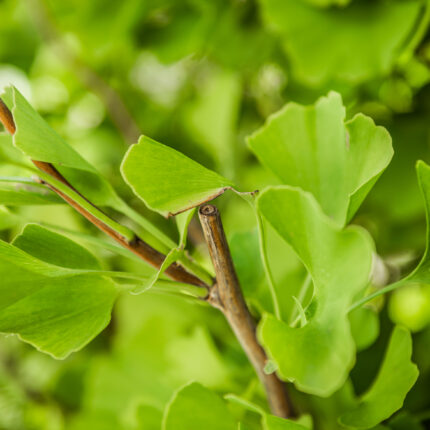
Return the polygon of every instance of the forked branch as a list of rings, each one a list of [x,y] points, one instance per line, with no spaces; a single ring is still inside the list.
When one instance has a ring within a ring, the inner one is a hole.
[[[268,359],[265,352],[257,340],[255,324],[244,299],[233,263],[226,238],[218,209],[212,205],[203,205],[199,211],[199,215],[205,238],[208,245],[216,276],[216,283],[211,289],[208,301],[223,312],[232,329],[243,348],[265,388],[272,413],[281,417],[287,417],[291,415],[291,410],[285,384],[279,379],[275,373],[265,374],[264,368]]]
[[[216,276],[216,283],[211,287],[202,280],[191,273],[178,263],[173,263],[165,272],[170,278],[178,282],[194,285],[205,288],[208,292],[204,300],[222,311],[257,373],[266,390],[272,413],[281,417],[286,417],[292,414],[285,385],[274,373],[266,375],[264,368],[268,358],[257,340],[255,325],[244,299],[233,264],[218,210],[215,206],[207,205],[200,208],[199,214],[205,237],[208,244]],[[61,197],[71,206],[93,224],[125,248],[129,249],[143,260],[158,269],[167,257],[152,247],[136,235],[132,240],[128,240],[66,194],[44,179],[40,181]],[[40,170],[54,179],[59,181],[83,198],[99,212],[101,210],[82,196],[52,164],[32,159],[33,164]],[[13,135],[16,129],[12,114],[0,98],[0,121],[9,133]]]
[[[103,222],[88,211],[71,198],[66,195],[51,184],[45,181],[41,181],[70,205],[94,225],[121,245],[126,248],[157,269],[161,266],[165,258],[165,255],[156,250],[136,235],[132,240],[128,240]],[[179,263],[174,263],[169,266],[165,272],[167,276],[176,281],[182,283],[190,284],[208,289],[209,287],[206,283],[186,270]],[[52,164],[35,160],[32,160],[33,164],[40,170],[61,182],[83,198],[101,213],[102,211],[80,194]],[[0,98],[0,121],[8,132],[13,135],[16,129],[12,114],[4,102]]]

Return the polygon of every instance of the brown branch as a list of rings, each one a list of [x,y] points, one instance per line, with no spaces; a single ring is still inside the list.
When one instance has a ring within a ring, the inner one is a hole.
[[[265,374],[263,370],[268,358],[256,337],[255,325],[244,300],[233,264],[218,210],[213,205],[206,205],[200,208],[199,214],[205,238],[208,244],[216,275],[216,284],[211,287],[176,263],[172,264],[165,272],[170,278],[176,281],[206,288],[209,292],[205,299],[208,303],[222,311],[265,387],[272,412],[277,416],[286,417],[292,414],[285,385],[275,374]],[[133,240],[128,241],[114,230],[78,204],[78,203],[47,182],[41,181],[93,224],[121,245],[158,269],[165,259],[164,255],[150,246],[137,236]],[[52,164],[35,160],[32,160],[36,167],[66,185],[75,192],[78,192],[73,187]],[[0,121],[11,134],[15,133],[16,129],[12,114],[0,98]]]
[[[89,212],[72,199],[50,184],[46,183],[47,186],[62,198],[72,207],[76,210],[94,225],[121,245],[132,252],[151,265],[156,268],[160,268],[166,256],[153,248],[136,235],[133,240],[128,241],[121,235],[111,228]],[[194,275],[186,271],[182,266],[177,263],[173,263],[166,269],[165,274],[175,281],[179,282],[208,288],[206,284]],[[67,181],[51,164],[32,160],[35,165],[41,170],[59,180],[68,186],[73,190],[77,192]],[[102,211],[90,202],[89,203],[100,211]]]
[[[98,228],[124,247],[132,252],[148,263],[156,268],[160,268],[166,256],[153,248],[136,235],[130,242],[99,219],[82,207],[75,201],[47,182],[41,181],[43,183],[67,202],[72,207]],[[185,270],[181,265],[175,262],[169,266],[165,272],[170,278],[178,282],[204,287],[208,290],[209,286],[199,278]],[[100,212],[103,212],[76,190],[52,164],[35,160],[31,160],[36,167],[66,185],[72,190],[77,193]],[[12,114],[4,102],[0,98],[0,121],[9,133],[14,134],[16,129]]]
[[[205,238],[208,245],[216,276],[216,284],[212,287],[208,300],[211,304],[222,311],[243,348],[265,388],[272,413],[283,418],[291,415],[291,410],[285,384],[279,379],[275,373],[267,374],[263,370],[267,361],[265,352],[257,340],[255,324],[245,302],[234,267],[222,224],[219,212],[214,205],[203,205],[199,211],[199,215]]]

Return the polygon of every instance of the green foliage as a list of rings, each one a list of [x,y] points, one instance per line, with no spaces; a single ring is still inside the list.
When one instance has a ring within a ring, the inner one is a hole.
[[[206,148],[217,162],[221,171],[227,174],[232,174],[234,170],[234,163],[236,159],[234,140],[234,134],[238,114],[240,99],[240,79],[237,74],[221,70],[213,74],[202,86],[199,91],[199,97],[185,112],[185,121],[192,134],[198,142]]]
[[[180,153],[147,137],[142,136],[137,145],[133,145],[124,158],[121,169],[124,178],[133,190],[145,203],[148,207],[165,215],[172,215],[187,210],[222,194],[225,190],[234,186],[232,182],[209,170]]]
[[[430,161],[428,120],[430,113],[430,4],[428,0],[158,0],[91,1],[5,0],[0,3],[0,90],[18,128],[13,137],[0,130],[0,428],[6,430],[107,430],[240,429],[244,430],[325,429],[424,430],[429,423],[430,277]],[[168,267],[174,262],[210,285],[214,271],[196,214],[199,205],[214,199],[221,214],[234,265],[260,341],[267,356],[263,371],[285,381],[297,418],[286,419],[271,415],[267,394],[241,344],[223,316],[206,302],[207,289],[168,280]],[[128,249],[140,243],[136,235],[166,257],[156,270]],[[105,226],[125,247],[107,237],[45,185],[50,184]],[[75,189],[36,168],[32,160],[51,163]]]
[[[102,212],[96,209],[94,205],[108,206],[128,215],[145,229],[167,245],[171,244],[170,239],[161,232],[142,216],[136,213],[119,197],[110,184],[100,173],[54,131],[32,107],[16,88],[8,86],[3,97],[12,112],[16,128],[16,132],[13,137],[14,146],[25,154],[29,159],[50,163],[55,167],[80,194],[91,200],[92,204],[87,205],[84,200],[80,202],[98,219],[103,218],[105,223],[110,224]],[[118,232],[126,237],[128,236],[127,231],[117,225],[110,225],[114,230],[119,227]],[[69,195],[68,189],[56,182],[56,188],[62,190],[64,194]]]
[[[66,237],[35,224],[27,224],[24,228],[21,234],[14,238],[13,245],[30,255],[45,262],[56,266],[73,269],[81,269],[96,270],[100,269],[100,264],[94,256],[84,248]],[[64,252],[57,252],[61,250]]]
[[[88,197],[96,204],[107,206],[119,205],[118,197],[112,188],[93,167],[60,137],[31,106],[16,88],[7,88],[5,98],[12,112],[17,130],[14,136],[14,145],[30,158],[39,161],[52,163],[76,189]]]
[[[283,46],[291,59],[297,77],[307,83],[317,85],[332,80],[339,80],[354,83],[384,75],[393,68],[397,57],[405,47],[425,4],[425,1],[415,0],[386,2],[382,1],[367,2],[352,1],[350,5],[344,8],[317,9],[303,1],[287,0],[260,0],[266,21],[283,38]],[[318,50],[314,49],[314,44],[318,42]],[[287,19],[293,15],[295,19]]]
[[[204,428],[210,430],[236,430],[237,426],[234,418],[223,401],[214,393],[197,383],[192,383],[179,390],[171,401],[166,410],[163,420],[163,430],[188,430]]]
[[[396,326],[391,337],[384,361],[383,362],[376,379],[369,390],[363,395],[354,409],[343,414],[340,419],[342,423],[348,427],[355,428],[372,428],[390,416],[403,405],[404,398],[415,382],[418,376],[418,371],[416,365],[412,364],[410,360],[412,352],[412,342],[411,337],[408,331],[400,327]]]
[[[392,155],[390,135],[383,128],[375,126],[372,120],[362,115],[358,115],[344,124],[345,112],[340,95],[332,92],[325,98],[319,99],[314,106],[305,107],[291,103],[270,118],[266,125],[248,139],[249,145],[263,164],[279,177],[284,184],[300,187],[304,190],[313,193],[325,212],[342,225],[351,219],[380,175],[390,162]]]
[[[353,298],[365,288],[370,276],[372,257],[372,244],[365,232],[355,228],[341,229],[323,214],[312,195],[296,188],[283,186],[266,189],[258,198],[257,207],[279,234],[290,244],[311,274],[315,285],[314,305],[315,309],[308,324],[301,328],[294,328],[268,315],[264,317],[259,330],[261,342],[278,365],[280,375],[287,380],[293,380],[298,388],[307,392],[324,396],[328,396],[341,387],[354,363],[354,344],[350,331],[347,313]]]
[[[33,225],[26,228],[12,245],[0,241],[0,272],[3,279],[1,289],[2,301],[0,313],[0,332],[18,334],[21,339],[48,353],[57,358],[64,358],[72,352],[80,349],[84,346],[106,327],[110,319],[111,310],[118,291],[112,281],[101,276],[92,274],[93,269],[98,269],[98,263],[88,251],[70,240],[38,226]],[[66,254],[59,255],[59,248]],[[45,243],[41,248],[40,242]]]

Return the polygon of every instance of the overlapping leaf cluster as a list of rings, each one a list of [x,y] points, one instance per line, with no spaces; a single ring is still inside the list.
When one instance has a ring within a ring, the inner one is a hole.
[[[425,0],[228,0],[96,1],[27,2],[7,0],[0,3],[0,89],[12,82],[20,91],[10,88],[4,96],[18,127],[14,138],[0,134],[0,332],[7,334],[0,338],[0,429],[71,430],[234,429],[250,430],[359,428],[423,430],[428,414],[428,360],[430,312],[429,231],[424,236],[423,195],[428,219],[430,168],[422,161],[417,166],[419,187],[413,169],[418,158],[428,162],[429,1]],[[176,296],[184,286],[167,282],[162,273],[173,260],[211,269],[191,208],[217,196],[238,275],[250,309],[258,324],[258,338],[271,358],[266,367],[286,381],[299,418],[285,421],[268,413],[265,395],[236,340],[219,314]],[[168,257],[159,272],[145,266],[128,252],[107,241],[44,186],[34,181],[30,158],[51,163],[98,209],[79,199],[95,217],[112,216],[114,230],[129,239],[136,232]],[[403,325],[415,332],[413,352],[410,335]],[[158,216],[180,213],[172,221]],[[15,341],[13,334],[36,348]],[[422,262],[416,264],[427,239]],[[238,193],[259,189],[259,194]]]
[[[359,115],[346,122],[341,97],[334,92],[309,107],[291,104],[268,120],[264,127],[249,138],[249,145],[263,164],[285,184],[267,188],[261,191],[256,199],[256,209],[293,249],[311,276],[314,287],[314,294],[299,328],[266,313],[259,327],[259,337],[281,377],[294,383],[301,391],[322,396],[329,396],[342,387],[355,361],[355,346],[348,317],[350,307],[354,299],[363,295],[371,275],[373,246],[369,234],[357,227],[345,227],[393,155],[389,134],[367,117]],[[10,280],[3,285],[3,296],[8,298],[0,314],[0,330],[17,334],[23,339],[57,357],[63,357],[85,344],[106,326],[118,289],[103,274],[93,257],[83,248],[62,236],[37,226],[30,226],[10,245],[5,243],[3,255],[4,269],[11,273]],[[231,182],[175,151],[147,138],[143,139],[126,154],[123,166],[123,176],[135,192],[153,209],[165,213],[178,213],[194,207],[235,186]],[[410,362],[411,346],[408,332],[396,329],[378,377],[367,394],[340,418],[342,423],[357,428],[370,428],[389,416],[401,406],[404,397],[417,378],[415,367]],[[195,415],[190,422],[180,423],[187,414],[181,408],[195,408],[188,402],[203,401],[206,395],[192,392],[189,399],[179,404],[180,413],[175,413],[171,406],[165,420],[165,428],[188,428],[214,422],[203,408],[202,423]],[[45,125],[16,90],[14,108],[18,131],[14,138],[15,145],[21,150],[22,129]],[[60,146],[46,138],[31,145],[30,157],[53,163],[63,170],[63,152]],[[301,424],[279,422],[263,414],[263,426],[268,429],[287,426],[302,428]],[[215,428],[235,427],[234,418],[228,423],[228,412],[222,412],[226,424],[215,423]],[[136,291],[143,291],[157,281],[161,271]],[[172,252],[166,259],[165,268],[178,257]],[[425,182],[427,168],[421,166],[421,183]],[[174,401],[173,406],[190,390],[191,385]],[[74,152],[65,144],[66,151],[76,157]],[[65,255],[57,254],[58,249],[67,250]],[[206,400],[213,406],[220,400]],[[189,221],[188,215],[184,220],[184,229]],[[386,405],[381,409],[382,396]],[[46,133],[54,133],[47,126]]]

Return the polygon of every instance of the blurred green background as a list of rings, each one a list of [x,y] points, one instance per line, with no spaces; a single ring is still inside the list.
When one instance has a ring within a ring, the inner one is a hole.
[[[121,0],[0,0],[0,88],[13,83],[53,127],[112,182],[121,195],[175,238],[175,224],[145,210],[120,178],[119,166],[126,150],[142,133],[175,148],[252,191],[277,181],[259,165],[246,146],[245,137],[261,126],[267,117],[288,102],[311,103],[332,89],[342,93],[349,117],[362,111],[391,132],[395,153],[394,160],[372,191],[354,221],[370,230],[380,256],[406,274],[420,257],[425,245],[425,216],[414,167],[418,158],[430,163],[430,72],[429,1],[420,0]],[[0,336],[0,429],[90,429],[154,429],[163,408],[176,388],[193,379],[221,392],[234,392],[264,402],[264,396],[244,355],[219,312],[179,298],[150,293],[138,296],[123,296],[117,305],[110,325],[89,347],[59,362],[10,337]],[[393,322],[405,325],[414,332],[414,358],[422,375],[405,402],[407,411],[420,414],[422,429],[429,417],[421,414],[430,408],[430,286],[412,285],[374,303],[372,311],[380,316],[374,330],[383,336],[363,345],[351,377],[357,393],[363,392],[376,373]],[[258,255],[252,254],[256,240],[255,220],[247,206],[234,195],[226,195],[217,199],[248,300],[257,314],[270,301]],[[96,236],[98,232],[65,205],[6,207],[0,203],[0,238],[10,241],[27,222],[41,222]],[[271,231],[271,257],[277,281],[299,286],[303,276],[303,267]],[[325,399],[294,394],[301,409],[316,414],[318,428],[332,429],[344,392]],[[93,247],[106,268],[146,273],[141,263]],[[205,260],[205,247],[196,221],[189,230],[195,257]],[[13,168],[4,164],[0,147],[0,175],[15,175]],[[291,290],[283,291],[285,308],[292,308]],[[251,254],[244,259],[243,248]],[[250,428],[256,425],[249,417]]]

